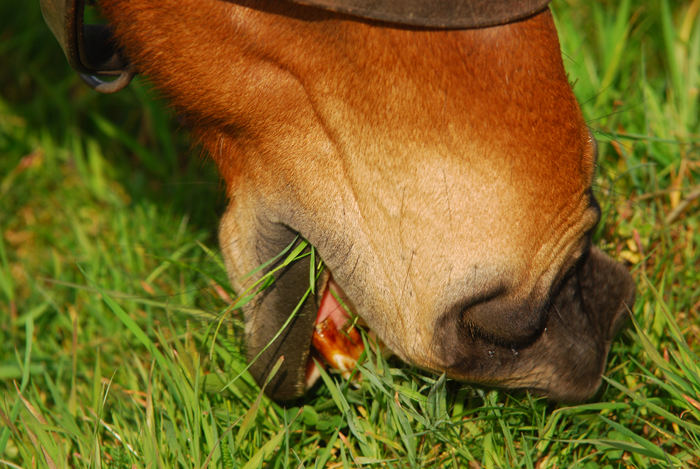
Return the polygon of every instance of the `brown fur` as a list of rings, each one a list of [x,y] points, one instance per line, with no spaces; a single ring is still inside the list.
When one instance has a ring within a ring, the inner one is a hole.
[[[538,388],[560,398],[583,398],[597,387],[610,338],[608,325],[616,322],[632,295],[628,278],[612,291],[611,307],[596,317],[605,333],[587,332],[597,349],[591,366],[565,383],[557,377],[556,346],[535,347],[553,318],[549,311],[572,268],[579,277],[589,245],[588,234],[600,216],[590,193],[596,150],[563,70],[556,32],[549,11],[510,25],[472,30],[438,31],[392,27],[277,1],[161,0],[100,0],[128,58],[168,96],[212,156],[227,184],[230,205],[220,231],[222,247],[233,285],[241,289],[241,278],[299,234],[314,244],[356,311],[396,354],[417,365],[478,382]],[[281,277],[279,287],[246,311],[248,342],[251,356],[265,345],[292,309],[307,273],[292,270]],[[311,301],[277,348],[273,347],[252,370],[261,380],[277,354],[287,353],[287,364],[270,393],[286,399],[302,394],[298,368],[305,363],[315,305]],[[503,366],[489,361],[475,340],[509,349],[540,350],[510,363],[506,376]],[[605,268],[612,277],[627,275],[618,269]],[[596,265],[613,264],[596,253]]]

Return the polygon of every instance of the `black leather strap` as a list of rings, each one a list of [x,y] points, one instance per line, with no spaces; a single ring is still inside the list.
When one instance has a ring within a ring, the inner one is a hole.
[[[450,29],[461,29],[485,27],[509,23],[526,18],[545,9],[551,0],[290,0],[294,3],[317,7],[363,18],[411,26]]]

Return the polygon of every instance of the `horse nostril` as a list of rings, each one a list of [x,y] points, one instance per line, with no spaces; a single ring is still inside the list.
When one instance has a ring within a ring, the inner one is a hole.
[[[546,319],[541,302],[536,302],[529,298],[523,300],[509,296],[505,287],[500,287],[487,295],[483,295],[458,306],[459,310],[458,316],[463,330],[472,336],[482,338],[492,343],[505,346],[522,346],[534,340],[543,329]]]

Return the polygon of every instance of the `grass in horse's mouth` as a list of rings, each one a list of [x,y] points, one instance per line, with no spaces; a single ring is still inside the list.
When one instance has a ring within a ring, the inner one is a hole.
[[[307,390],[313,386],[321,375],[319,365],[328,367],[340,373],[344,378],[349,379],[365,347],[358,327],[367,329],[361,319],[353,313],[343,299],[344,295],[340,287],[335,282],[330,271],[326,271],[322,260],[318,257],[314,247],[298,236],[274,257],[251,271],[247,276],[252,276],[261,271],[266,271],[233,301],[227,311],[238,310],[274,283],[276,273],[295,262],[300,262],[308,258],[309,262],[309,286],[293,310],[289,312],[289,318],[265,348],[251,360],[246,369],[261,356],[264,351],[275,342],[301,308],[305,301],[309,301],[309,296],[315,294],[320,298],[306,371],[305,386]]]

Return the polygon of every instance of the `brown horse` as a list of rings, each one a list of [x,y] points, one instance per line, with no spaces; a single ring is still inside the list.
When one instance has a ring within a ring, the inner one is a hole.
[[[398,25],[278,0],[99,0],[127,60],[167,96],[214,159],[226,183],[229,204],[220,226],[220,242],[233,287],[244,289],[243,277],[300,235],[314,245],[327,268],[316,291],[274,343],[270,344],[309,285],[309,265],[296,264],[280,273],[274,285],[245,309],[247,352],[251,359],[268,346],[250,369],[261,382],[281,354],[286,360],[267,391],[280,400],[298,398],[310,384],[307,374],[311,339],[319,312],[338,323],[338,301],[326,293],[332,288],[391,351],[410,363],[466,381],[498,386],[530,388],[564,401],[588,398],[598,388],[611,340],[634,297],[634,287],[627,271],[591,245],[590,236],[601,214],[591,191],[597,149],[568,83],[551,14],[546,8],[506,24],[466,29]]]

